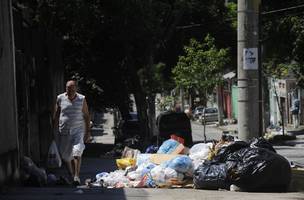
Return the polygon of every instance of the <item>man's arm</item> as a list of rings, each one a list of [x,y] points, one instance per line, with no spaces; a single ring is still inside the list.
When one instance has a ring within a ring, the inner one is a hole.
[[[82,108],[85,124],[85,130],[84,141],[87,142],[89,141],[91,136],[90,129],[90,117],[88,109],[88,106],[85,98],[83,104],[83,110]]]

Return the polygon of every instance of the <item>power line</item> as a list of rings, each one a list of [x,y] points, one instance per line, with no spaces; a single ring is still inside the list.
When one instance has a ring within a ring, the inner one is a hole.
[[[300,5],[291,7],[284,8],[282,9],[274,10],[260,13],[262,14],[260,15],[264,15],[271,14],[281,12],[292,10],[300,8],[304,8],[304,4]]]

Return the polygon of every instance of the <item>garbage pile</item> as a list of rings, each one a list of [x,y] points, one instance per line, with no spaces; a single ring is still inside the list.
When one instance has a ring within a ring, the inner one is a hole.
[[[278,191],[282,192],[287,190],[291,179],[291,170],[289,162],[283,157],[275,152],[271,144],[262,138],[256,139],[250,142],[236,141],[230,138],[223,137],[220,141],[211,143],[201,143],[193,145],[191,148],[185,147],[182,142],[178,137],[173,137],[163,142],[156,153],[141,153],[139,150],[125,147],[121,158],[116,160],[118,170],[109,173],[103,172],[96,175],[96,179],[89,184],[93,186],[112,188],[121,188],[125,187],[136,188],[187,187],[199,189],[223,189],[237,191]]]
[[[66,178],[62,176],[56,177],[56,175],[52,173],[48,173],[46,169],[39,167],[33,162],[31,158],[24,156],[22,156],[20,162],[20,181],[22,185],[31,187],[35,187],[56,186],[65,186],[73,184]],[[52,167],[55,168],[57,167]]]
[[[283,128],[279,126],[269,125],[271,126],[267,127],[266,132],[264,136],[265,139],[272,143],[273,143],[284,140],[292,140],[296,139],[296,135],[291,132],[293,131],[289,131],[285,129],[283,134]]]

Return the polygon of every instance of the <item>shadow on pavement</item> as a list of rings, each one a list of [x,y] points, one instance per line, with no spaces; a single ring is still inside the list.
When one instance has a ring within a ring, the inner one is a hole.
[[[19,186],[7,188],[5,191],[1,191],[0,196],[0,200],[62,200],[88,200],[111,199],[116,200],[135,199],[139,198],[143,200],[148,199],[149,195],[144,189],[120,189],[122,188],[114,189],[110,189],[99,187],[83,187],[86,180],[89,179],[94,180],[97,174],[103,172],[112,172],[117,170],[116,162],[115,158],[101,156],[107,151],[114,147],[114,145],[94,144],[87,144],[86,149],[83,156],[80,177],[82,186],[78,187],[66,185],[58,186],[32,187],[25,187]],[[57,175],[55,177],[63,176],[67,177],[67,171],[64,165],[61,168],[55,169],[47,172]]]
[[[127,199],[127,197],[124,189],[110,189],[92,188],[84,189],[60,187],[54,188],[31,188],[23,187],[21,188],[12,188],[0,195],[0,199],[7,200],[60,200],[95,200],[104,199],[119,200],[123,200]],[[146,198],[141,198],[144,199]]]
[[[89,143],[87,144],[86,145],[86,149],[84,151],[83,157],[90,157],[99,158],[99,157],[104,155],[108,152],[112,150],[115,146],[114,144],[110,144],[96,143]]]
[[[304,135],[304,129],[299,129],[301,130],[288,130],[287,132],[291,134],[296,136],[300,135]]]

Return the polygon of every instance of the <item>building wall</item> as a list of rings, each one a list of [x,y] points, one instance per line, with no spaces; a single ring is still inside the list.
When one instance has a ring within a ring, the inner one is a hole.
[[[53,137],[51,121],[56,98],[56,95],[64,91],[64,69],[62,61],[62,39],[50,31],[46,31],[43,27],[31,27],[31,20],[25,17],[29,16],[28,11],[18,7],[15,4],[14,18],[16,57],[17,90],[18,112],[19,132],[20,150],[21,156],[29,156],[35,163],[44,165],[49,146]]]
[[[269,86],[269,90],[270,116],[270,120],[271,124],[276,125],[280,125],[282,122],[282,117],[279,108],[278,102],[280,103],[279,104],[283,103],[284,123],[286,127],[287,124],[291,124],[293,123],[291,114],[290,109],[292,105],[292,101],[293,99],[292,94],[296,89],[296,81],[293,77],[289,77],[285,79],[276,80],[274,83],[270,77],[268,82]],[[304,111],[303,107],[300,116],[300,124],[303,124],[304,120],[303,111]],[[301,98],[301,104],[303,104],[304,100],[303,93],[300,93]],[[277,99],[276,94],[277,92],[278,97]],[[276,92],[275,90],[276,87]]]
[[[10,0],[1,0],[0,3],[0,72],[0,108],[1,112],[0,117],[0,143],[1,141],[0,150],[0,186],[7,182],[11,180],[17,179],[19,174],[19,161],[18,142],[17,115],[15,75],[14,48],[12,13],[12,8]]]
[[[0,3],[0,100],[0,109],[2,114],[0,116],[0,187],[8,182],[17,180],[19,176],[19,161],[22,156],[27,156],[40,166],[45,161],[49,146],[53,136],[51,120],[56,98],[56,95],[64,91],[64,68],[62,62],[62,39],[56,35],[42,28],[36,27],[32,27],[26,16],[29,16],[26,9],[18,4],[14,4],[13,10],[11,0],[1,0]]]

